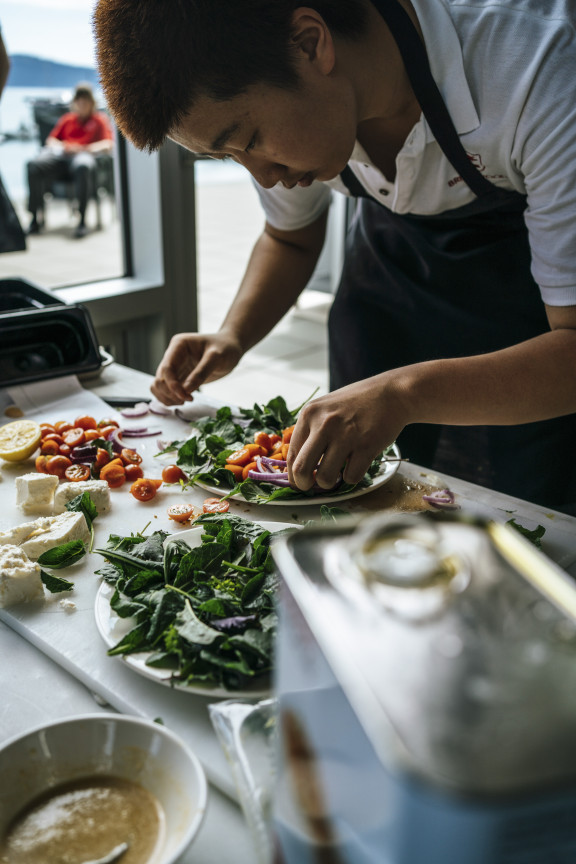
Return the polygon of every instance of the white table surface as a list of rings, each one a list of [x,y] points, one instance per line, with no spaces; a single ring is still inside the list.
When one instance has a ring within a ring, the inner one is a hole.
[[[78,609],[71,613],[52,607],[59,615],[38,615],[23,606],[3,611],[0,627],[0,743],[46,721],[114,709],[151,717],[167,715],[171,729],[185,736],[191,729],[204,752],[198,752],[211,782],[207,815],[198,837],[182,864],[242,864],[255,861],[255,852],[243,815],[234,800],[235,792],[231,776],[209,721],[207,709],[210,699],[178,693],[134,674],[117,658],[106,658],[98,634],[93,631],[94,649],[71,655],[66,640],[74,619],[84,622],[82,626],[94,628],[92,609],[94,588],[78,581],[77,598]],[[419,508],[423,486],[450,486],[463,509],[503,522],[512,517],[528,528],[545,525],[544,552],[576,577],[576,519],[451,478],[435,476],[416,465],[403,464],[389,485],[351,503],[350,510],[357,513],[389,508],[401,510]],[[149,397],[150,376],[113,364],[92,380],[83,380],[83,388],[100,397],[115,396]],[[257,506],[232,502],[232,511],[249,518],[293,522],[313,517],[315,507]],[[26,520],[12,507],[12,469],[3,466],[4,479],[0,487],[0,529]],[[97,542],[105,540],[108,529],[123,533],[124,526],[117,515],[107,514],[105,527],[98,529]],[[157,521],[153,528],[169,528],[150,510],[145,519],[139,516],[141,529],[151,514]],[[213,403],[200,397],[196,400],[199,409]],[[162,426],[148,415],[145,423]],[[57,631],[59,644],[56,648],[51,644]],[[102,663],[93,659],[95,655],[105,657]],[[197,490],[198,502],[206,496]],[[161,509],[165,514],[166,498]],[[161,465],[153,476],[159,476]],[[140,450],[139,439],[134,445]]]

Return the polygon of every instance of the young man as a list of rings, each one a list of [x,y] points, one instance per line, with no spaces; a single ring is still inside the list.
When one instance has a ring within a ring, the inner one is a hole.
[[[302,489],[310,488],[318,462],[317,483],[330,489],[343,466],[346,481],[358,482],[375,454],[396,438],[405,457],[548,506],[569,509],[576,501],[576,107],[576,5],[573,0],[507,0],[461,4],[450,0],[323,0],[302,7],[289,0],[226,0],[217,6],[193,0],[167,6],[155,0],[98,0],[94,19],[103,89],[119,126],[136,146],[153,150],[168,136],[191,151],[240,162],[253,174],[268,219],[234,302],[218,334],[183,333],[173,338],[157,371],[153,392],[165,404],[182,404],[201,384],[229,373],[245,352],[266,335],[302,292],[321,251],[331,187],[360,199],[349,237],[345,267],[330,319],[331,393],[310,403],[301,413],[288,458],[290,478]]]
[[[73,236],[80,239],[88,233],[85,218],[90,186],[94,182],[97,154],[112,152],[113,146],[113,134],[107,115],[96,111],[96,104],[90,84],[79,84],[75,89],[71,106],[72,110],[61,117],[46,139],[45,146],[37,157],[29,162],[27,167],[29,190],[29,210],[33,217],[28,230],[28,234],[38,234],[42,226],[38,219],[39,212],[43,210],[43,197],[47,184],[55,180],[73,180],[78,203],[79,219]]]

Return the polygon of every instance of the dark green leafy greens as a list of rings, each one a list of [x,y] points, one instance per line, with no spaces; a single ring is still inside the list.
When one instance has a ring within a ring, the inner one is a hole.
[[[106,548],[96,550],[107,562],[97,573],[115,589],[110,602],[112,610],[120,617],[133,619],[134,627],[107,653],[112,656],[145,652],[149,655],[145,663],[151,667],[170,670],[172,682],[221,686],[234,691],[272,672],[273,644],[277,622],[274,603],[277,581],[269,548],[272,535],[256,523],[228,514],[204,514],[195,521],[203,527],[202,544],[194,549],[176,538],[164,546],[167,532],[157,531],[149,535],[110,536]]]
[[[533,530],[529,529],[515,521],[515,519],[509,519],[506,523],[514,528],[533,544],[538,548],[541,548],[541,540],[546,530],[543,525],[539,525]]]
[[[237,482],[233,474],[225,468],[226,458],[236,450],[242,448],[247,441],[253,441],[254,435],[259,432],[280,434],[282,430],[295,424],[302,405],[292,411],[288,409],[285,401],[280,395],[263,406],[255,403],[252,409],[239,409],[239,415],[234,416],[230,407],[226,406],[219,409],[214,417],[206,416],[192,422],[193,435],[185,441],[173,441],[158,455],[178,449],[177,463],[189,477],[188,486],[198,483],[216,487],[227,493],[223,496],[240,495],[251,503],[267,503],[280,499],[298,499],[314,497],[316,493],[312,490],[305,492],[288,487],[281,487],[268,482],[256,482],[250,479]],[[357,485],[343,483],[331,494],[344,495],[356,489],[372,486],[374,476],[378,473],[382,460],[391,451],[392,446],[373,460],[363,479]]]
[[[72,566],[83,558],[87,552],[92,550],[94,539],[93,521],[99,514],[88,490],[71,499],[66,505],[66,509],[72,512],[79,512],[83,513],[91,535],[91,541],[87,551],[84,541],[78,540],[70,541],[59,545],[42,553],[38,559],[38,564],[51,570],[62,569]],[[41,570],[41,579],[46,588],[52,593],[59,593],[73,590],[74,583],[66,579]]]

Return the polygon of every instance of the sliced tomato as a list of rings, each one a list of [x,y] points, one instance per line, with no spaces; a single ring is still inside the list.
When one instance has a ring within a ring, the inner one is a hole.
[[[248,447],[244,447],[231,453],[226,459],[226,463],[233,465],[238,465],[242,466],[253,460],[251,457],[251,452]]]
[[[271,450],[272,446],[272,441],[270,436],[264,431],[261,431],[254,434],[254,443],[266,449],[267,453]]]
[[[277,444],[281,443],[282,439],[282,437],[275,433],[270,435],[271,448],[276,448]]]
[[[60,434],[73,428],[73,424],[67,421],[59,421],[53,424],[56,430]]]
[[[137,500],[145,502],[150,500],[156,496],[158,488],[157,481],[143,477],[138,479],[131,485],[130,490],[131,493]]]
[[[177,522],[182,523],[190,520],[194,514],[194,509],[193,505],[183,504],[173,505],[168,508],[167,513],[169,518]]]
[[[126,475],[124,466],[120,459],[114,459],[102,467],[100,471],[100,479],[106,480],[110,488],[117,488],[123,485],[126,481]]]
[[[254,461],[249,463],[243,467],[242,472],[242,479],[244,480],[248,479],[248,475],[249,471],[258,469],[258,464]]]
[[[291,426],[284,429],[282,433],[282,440],[284,444],[289,443],[291,439],[296,424]]]
[[[172,484],[179,483],[181,480],[186,482],[187,477],[183,470],[177,465],[167,465],[162,471],[162,479],[165,483]]]
[[[96,458],[93,464],[96,469],[100,469],[111,461],[111,458],[108,452],[105,448],[97,448],[96,453]]]
[[[37,472],[48,474],[47,467],[47,455],[39,455],[35,460],[35,467]]]
[[[49,455],[53,456],[59,453],[59,443],[52,439],[43,439],[40,448],[41,454],[45,455]]]
[[[134,449],[130,448],[123,448],[120,453],[120,457],[125,465],[129,464],[133,464],[137,465],[142,462],[142,458],[140,454]]]
[[[42,423],[38,425],[40,425],[42,439],[47,436],[45,435],[57,433],[55,427],[51,424],[46,423]]]
[[[47,460],[46,467],[46,473],[57,476],[61,479],[63,479],[67,468],[72,464],[70,459],[68,457],[60,455],[54,455]]]
[[[118,429],[118,425],[111,425],[111,424],[107,426],[103,426],[99,427],[100,437],[101,437],[107,440],[112,433]],[[122,437],[120,434],[120,438]]]
[[[242,478],[243,470],[243,466],[239,465],[235,465],[227,463],[225,466],[225,469],[233,474],[235,480],[239,482]]]
[[[62,435],[64,442],[73,448],[85,442],[85,433],[83,428],[79,427],[73,427],[63,432]]]
[[[59,455],[63,455],[69,457],[72,451],[72,448],[68,445],[64,443],[63,443],[59,445]]]
[[[229,502],[218,498],[207,498],[203,503],[203,513],[218,513],[227,512],[230,506]]]
[[[85,437],[85,442],[92,441],[101,438],[101,432],[97,429],[88,429],[84,431]]]
[[[139,465],[133,464],[129,464],[125,465],[125,469],[126,477],[127,481],[132,482],[144,476],[143,468]]]
[[[97,428],[97,423],[94,417],[87,415],[82,415],[74,420],[74,426],[77,428],[81,428],[84,430],[91,430]]]
[[[119,428],[119,424],[116,420],[108,418],[103,418],[105,419],[100,420],[97,425],[100,430],[104,427],[108,427],[113,426],[111,427]]]
[[[66,480],[74,482],[89,480],[91,473],[90,466],[78,463],[77,464],[73,464],[66,468],[64,475]]]

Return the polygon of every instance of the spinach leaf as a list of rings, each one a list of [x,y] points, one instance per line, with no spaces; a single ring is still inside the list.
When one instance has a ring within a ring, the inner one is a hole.
[[[70,581],[54,575],[41,571],[41,579],[43,583],[51,593],[60,593],[66,591],[71,591],[74,587],[74,583]]]
[[[37,560],[41,567],[47,567],[51,569],[62,569],[71,566],[83,558],[86,553],[86,548],[84,542],[80,540],[73,540],[57,546],[42,553]]]
[[[546,529],[542,525],[538,525],[535,529],[531,530],[513,520],[515,519],[510,519],[505,523],[513,527],[534,545],[538,548],[542,548],[541,541]]]

